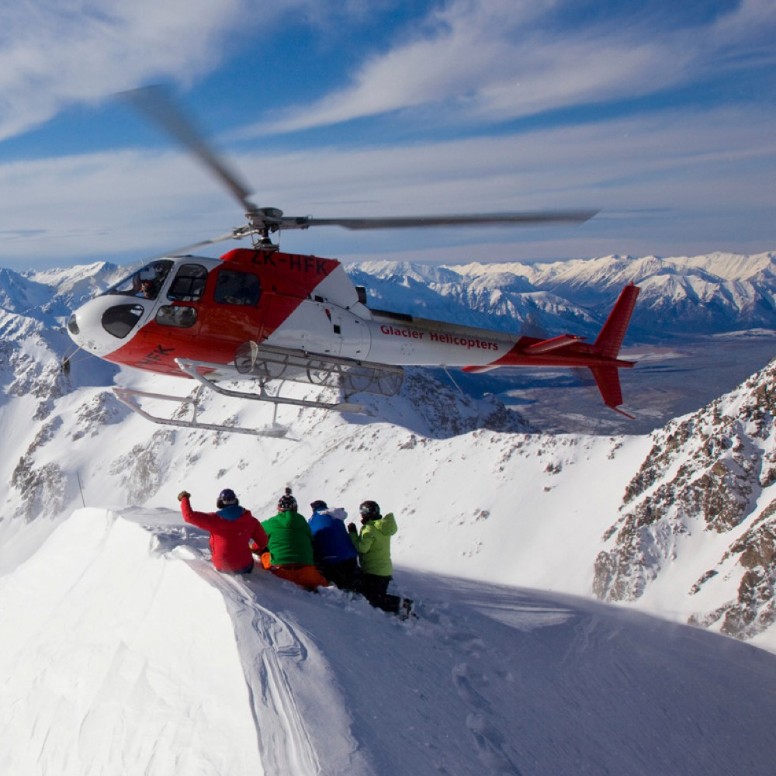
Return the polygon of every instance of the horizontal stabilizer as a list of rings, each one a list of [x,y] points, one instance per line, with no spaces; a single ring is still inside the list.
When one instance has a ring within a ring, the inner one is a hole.
[[[496,369],[498,366],[491,364],[489,365],[482,365],[466,366],[462,367],[462,371],[467,373],[474,374],[478,374],[488,372]]]
[[[580,340],[580,336],[568,334],[564,334],[552,338],[543,340],[527,347],[524,351],[529,354],[540,354],[553,351]]]

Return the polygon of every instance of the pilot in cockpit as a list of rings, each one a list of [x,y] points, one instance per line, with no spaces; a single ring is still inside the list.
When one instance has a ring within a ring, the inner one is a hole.
[[[148,279],[142,279],[140,286],[139,296],[149,299],[155,299],[159,290],[154,280]]]

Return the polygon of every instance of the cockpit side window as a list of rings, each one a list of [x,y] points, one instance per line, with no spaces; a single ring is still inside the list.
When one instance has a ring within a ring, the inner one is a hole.
[[[198,301],[202,296],[204,291],[208,273],[206,268],[198,264],[184,264],[178,270],[167,293],[168,299],[179,301]]]
[[[104,312],[102,318],[102,325],[105,330],[115,337],[121,339],[125,338],[138,322],[144,312],[144,308],[139,304],[124,304],[113,306]]]
[[[225,269],[221,269],[218,273],[214,298],[217,303],[236,305],[256,305],[259,300],[261,288],[258,277],[253,274]]]
[[[160,259],[146,265],[107,289],[104,294],[126,295],[150,299],[156,298],[170,271],[174,262],[168,259]]]

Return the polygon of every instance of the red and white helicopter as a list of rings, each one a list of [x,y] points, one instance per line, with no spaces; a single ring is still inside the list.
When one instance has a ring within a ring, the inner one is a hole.
[[[218,259],[185,254],[154,259],[73,312],[66,327],[75,345],[107,361],[159,373],[191,378],[210,389],[229,396],[282,404],[350,411],[363,409],[349,398],[360,392],[394,395],[401,387],[404,365],[458,367],[473,373],[501,367],[589,367],[605,404],[620,413],[622,400],[618,370],[635,364],[617,357],[640,289],[630,283],[622,291],[600,333],[592,344],[571,333],[544,339],[457,325],[369,307],[364,289],[354,285],[338,260],[282,252],[269,236],[285,230],[331,225],[352,229],[368,229],[495,224],[581,223],[595,212],[554,212],[374,218],[338,218],[288,217],[276,208],[258,208],[250,201],[248,189],[207,144],[202,136],[155,86],[128,93],[131,99],[193,152],[226,186],[246,212],[247,224],[219,238],[187,247],[186,251],[222,240],[252,236],[253,247],[230,250]],[[136,412],[157,423],[221,430],[225,427],[196,420],[185,420],[159,417],[141,408],[143,397],[195,404],[195,399],[116,387],[116,395]],[[300,398],[282,394],[286,379],[335,388],[334,398]],[[268,432],[229,426],[230,431],[258,434]]]

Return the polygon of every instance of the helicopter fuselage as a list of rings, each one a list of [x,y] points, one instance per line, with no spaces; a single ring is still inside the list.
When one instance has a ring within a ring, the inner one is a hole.
[[[371,309],[366,305],[365,293],[354,285],[338,260],[255,249],[234,249],[219,259],[187,255],[155,261],[129,276],[76,310],[68,322],[69,335],[78,346],[101,358],[122,365],[183,377],[179,364],[181,359],[224,367],[224,376],[239,378],[242,370],[235,369],[237,353],[246,345],[294,352],[317,362],[332,360],[394,366],[422,365],[465,368],[469,371],[481,371],[500,366],[543,366],[616,368],[633,366],[616,356],[639,289],[626,286],[616,318],[616,348],[588,344],[569,334],[546,340]]]

